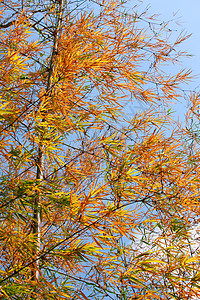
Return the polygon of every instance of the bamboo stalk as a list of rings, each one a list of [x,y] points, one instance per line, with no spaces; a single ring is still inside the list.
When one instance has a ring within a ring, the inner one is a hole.
[[[37,282],[39,281],[40,273],[40,265],[39,256],[41,245],[41,214],[40,201],[41,197],[42,196],[38,195],[35,198],[34,204],[33,219],[33,233],[36,235],[37,239],[35,251],[34,250],[37,259],[34,268],[33,266],[32,276],[32,280]],[[54,40],[53,44],[51,57],[48,76],[47,85],[46,89],[47,93],[51,94],[52,78],[54,71],[55,67],[55,63],[54,63],[58,48],[58,44],[60,36],[61,30],[63,11],[63,1],[65,0],[58,0],[57,20],[56,24],[56,28],[54,36]],[[45,153],[45,149],[41,136],[41,142],[40,140],[38,151],[37,168],[36,179],[39,180],[43,180],[44,178],[44,171]],[[38,295],[37,294],[37,292],[35,288],[34,294]],[[43,118],[42,122],[44,122],[46,118]],[[37,297],[35,298],[39,300]]]

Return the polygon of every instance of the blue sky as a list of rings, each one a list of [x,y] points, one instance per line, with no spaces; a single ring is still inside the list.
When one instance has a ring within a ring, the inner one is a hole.
[[[143,6],[150,6],[149,11],[153,14],[159,14],[161,20],[167,21],[173,19],[178,19],[178,20],[182,27],[188,34],[192,32],[192,36],[188,40],[183,43],[181,47],[189,53],[194,55],[193,57],[185,59],[184,64],[187,68],[191,68],[195,74],[200,74],[200,0],[143,0]],[[199,79],[197,78],[191,86],[195,87],[200,84],[200,76]],[[174,16],[175,12],[177,14]]]
[[[183,58],[183,65],[178,69],[182,68],[191,69],[194,75],[199,75],[187,86],[183,86],[188,90],[195,90],[196,92],[200,92],[200,18],[199,14],[200,10],[200,0],[137,0],[132,0],[133,5],[141,1],[140,7],[139,11],[142,12],[148,7],[149,16],[154,14],[159,15],[157,19],[161,21],[166,21],[175,20],[170,23],[169,28],[178,31],[174,33],[174,38],[178,36],[182,30],[188,34],[193,34],[190,38],[183,43],[180,44],[179,50],[184,51],[193,56]],[[185,114],[187,110],[188,106],[188,102],[184,99],[180,99],[180,102],[174,104],[170,106],[174,112],[173,117],[181,122],[185,123]],[[131,109],[131,114],[139,110],[145,110],[145,106],[141,103],[136,103]],[[174,73],[174,70],[171,70],[172,74]],[[175,22],[179,23],[178,27]]]

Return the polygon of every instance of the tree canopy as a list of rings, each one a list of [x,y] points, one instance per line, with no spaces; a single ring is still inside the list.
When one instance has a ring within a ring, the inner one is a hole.
[[[115,300],[196,299],[200,296],[199,249],[191,231],[198,227],[200,175],[199,162],[199,94],[191,92],[188,96],[189,109],[183,126],[174,121],[170,108],[171,103],[186,98],[183,85],[191,81],[191,71],[176,67],[173,75],[166,66],[177,65],[185,54],[178,45],[188,37],[180,33],[175,40],[171,37],[172,25],[158,20],[147,11],[140,11],[139,1],[87,0],[1,0],[0,5],[0,155],[1,166],[0,187],[0,285],[1,299],[68,299]],[[147,109],[131,113],[131,109],[137,103],[145,103]]]

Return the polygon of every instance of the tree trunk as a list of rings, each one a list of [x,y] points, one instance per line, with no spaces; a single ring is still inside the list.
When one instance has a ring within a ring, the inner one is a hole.
[[[41,244],[41,212],[40,203],[41,195],[36,195],[34,203],[33,220],[32,230],[35,235],[37,240],[34,252],[34,256],[38,257],[38,259],[33,267],[32,276],[31,276],[33,281],[38,282],[40,274],[40,265],[39,256]],[[50,62],[48,78],[47,83],[47,89],[46,87],[47,94],[51,94],[52,78],[54,71],[55,66],[54,61],[57,54],[59,38],[60,38],[62,19],[63,4],[63,0],[58,0],[57,18],[56,27],[52,49],[51,59]],[[44,178],[44,163],[45,159],[44,154],[44,149],[43,138],[42,135],[38,149],[37,168],[36,179],[42,181]],[[35,296],[30,299],[39,299],[37,296],[37,289],[35,289],[34,294]],[[43,122],[45,121],[45,117],[42,121]]]

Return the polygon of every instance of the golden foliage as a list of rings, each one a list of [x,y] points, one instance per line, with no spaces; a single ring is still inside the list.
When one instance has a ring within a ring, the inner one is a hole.
[[[197,299],[199,295],[199,252],[192,237],[191,229],[197,225],[199,220],[199,200],[200,176],[198,142],[199,131],[190,128],[191,120],[199,120],[199,95],[191,94],[190,101],[191,106],[186,119],[186,129],[177,124],[170,115],[169,104],[183,96],[180,85],[191,79],[191,72],[187,70],[178,71],[174,76],[165,74],[164,64],[175,63],[181,54],[175,49],[186,37],[180,35],[174,43],[170,42],[168,23],[158,23],[145,12],[138,14],[136,5],[131,12],[126,12],[127,4],[122,1],[93,1],[86,10],[81,0],[76,3],[65,1],[18,1],[1,1],[0,48],[0,160],[1,164],[0,193],[1,220],[0,233],[0,282],[2,299],[183,299]],[[136,101],[147,104],[149,109],[129,114]],[[158,108],[161,104],[165,108],[164,113]]]

